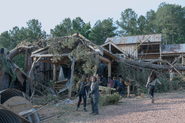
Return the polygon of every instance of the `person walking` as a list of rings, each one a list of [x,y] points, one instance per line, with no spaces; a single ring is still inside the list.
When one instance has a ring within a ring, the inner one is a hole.
[[[78,91],[79,97],[79,99],[76,110],[78,110],[80,106],[80,104],[82,100],[83,97],[84,111],[85,112],[87,112],[86,107],[86,101],[87,95],[86,97],[86,92],[88,92],[87,88],[86,84],[87,85],[86,79],[85,76],[82,76],[81,81],[79,85]]]
[[[149,84],[149,90],[150,88],[149,92],[151,96],[152,102],[153,104],[154,102],[154,97],[155,85],[157,81],[161,86],[162,84],[158,79],[157,75],[155,71],[152,71],[149,77],[148,76],[148,80],[146,86],[146,88]]]
[[[123,86],[118,79],[115,78],[117,77],[113,77],[113,79],[114,83],[113,88],[117,88],[116,89],[120,95],[121,97],[122,95]]]
[[[98,106],[99,96],[100,98],[99,90],[99,86],[98,82],[97,82],[95,77],[93,76],[91,76],[90,79],[91,83],[90,88],[92,90],[88,93],[91,95],[91,102],[92,110],[91,114],[98,115],[99,113]]]

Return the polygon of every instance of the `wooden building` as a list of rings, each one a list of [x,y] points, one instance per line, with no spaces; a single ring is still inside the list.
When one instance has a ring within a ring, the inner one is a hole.
[[[70,36],[61,37],[64,38],[69,38],[74,37],[78,39],[78,40],[74,42],[74,46],[72,48],[68,47],[61,48],[62,50],[62,54],[55,54],[56,55],[62,56],[62,58],[56,62],[53,58],[54,54],[53,53],[52,55],[49,51],[50,46],[47,46],[43,48],[37,50],[33,52],[32,52],[31,56],[33,59],[34,60],[32,66],[34,67],[30,70],[31,72],[29,73],[32,73],[33,69],[36,68],[36,64],[40,64],[38,68],[39,70],[36,75],[39,75],[40,73],[42,80],[44,77],[42,76],[47,76],[48,78],[46,79],[52,79],[55,81],[59,81],[59,74],[61,67],[69,67],[69,63],[72,63],[71,68],[70,80],[71,78],[73,79],[74,68],[74,64],[78,62],[82,62],[84,60],[82,59],[76,60],[70,56],[70,54],[74,49],[78,48],[79,44],[82,45],[86,46],[88,48],[88,52],[97,56],[96,58],[97,58],[105,64],[107,65],[108,69],[108,76],[111,76],[112,66],[116,61],[117,59],[116,55],[113,54],[113,53],[106,49],[102,47],[95,44],[87,39],[81,35],[77,33],[74,34]],[[31,82],[31,93],[33,90],[33,85]],[[72,81],[71,79],[70,81]]]
[[[107,49],[110,49],[111,51],[111,47],[108,45],[114,46],[114,49],[117,49],[117,52],[114,51],[114,53],[122,55],[121,54],[121,52],[128,57],[129,55],[129,57],[139,61],[150,62],[154,60],[166,60],[170,62],[172,62],[176,59],[178,58],[179,59],[179,63],[183,64],[184,62],[184,57],[179,58],[180,54],[182,56],[184,56],[185,50],[185,44],[178,44],[166,45],[162,45],[162,34],[150,34],[148,35],[141,35],[133,36],[117,37],[107,38],[105,42],[102,46]]]
[[[152,59],[160,59],[161,55],[160,53],[161,51],[161,47],[162,35],[160,34],[152,34],[148,35],[143,35],[131,36],[119,37],[107,38],[105,42],[105,44],[109,42],[113,43],[114,44],[120,49],[124,52],[125,52],[133,58],[135,59],[142,60],[148,60],[148,61]]]

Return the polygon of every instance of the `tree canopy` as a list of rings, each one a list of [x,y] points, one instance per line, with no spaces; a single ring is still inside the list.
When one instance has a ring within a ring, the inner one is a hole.
[[[95,24],[94,26],[91,30],[91,34],[90,32],[89,39],[91,40],[95,43],[99,45],[104,43],[105,40],[109,37],[113,37],[117,35],[115,32],[117,28],[114,24],[113,21],[113,19],[111,18],[110,18],[103,20],[104,21],[98,20]]]
[[[164,39],[163,44],[174,44],[185,43],[185,8],[179,5],[173,4],[161,3],[156,11],[152,10],[146,11],[146,15],[142,15],[138,16],[136,12],[130,8],[123,10],[121,13],[120,20],[115,21],[114,23],[113,18],[109,18],[102,20],[97,20],[95,24],[91,27],[90,22],[85,22],[81,17],[77,17],[73,19],[69,18],[64,18],[62,22],[51,29],[50,28],[50,33],[54,36],[60,37],[63,36],[70,35],[77,32],[81,34],[88,39],[99,45],[103,44],[108,37],[121,36],[141,35],[148,34],[153,34],[162,33],[162,38]],[[28,25],[20,28],[16,26],[11,29],[0,34],[0,48],[4,47],[10,50],[17,46],[21,41],[26,40],[31,42],[40,40],[38,39],[47,33],[42,29],[42,24],[36,19],[32,19],[25,23]],[[15,63],[22,68],[23,68],[24,55],[20,55],[14,59]],[[114,14],[119,14],[118,12]]]

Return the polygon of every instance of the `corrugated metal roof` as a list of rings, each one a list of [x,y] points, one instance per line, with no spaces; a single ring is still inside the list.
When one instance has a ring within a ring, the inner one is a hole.
[[[162,53],[184,53],[185,51],[185,44],[174,44],[172,45],[163,45],[162,48]]]
[[[131,44],[143,42],[147,40],[149,40],[151,42],[160,42],[162,37],[162,34],[152,34],[148,35],[144,35],[132,36],[119,37],[107,38],[105,42],[105,43],[110,41],[114,43],[115,44]]]

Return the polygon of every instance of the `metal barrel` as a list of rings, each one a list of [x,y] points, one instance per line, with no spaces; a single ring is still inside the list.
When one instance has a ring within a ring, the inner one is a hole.
[[[28,95],[27,95],[23,92],[16,89],[8,89],[4,90],[0,92],[1,98],[1,102],[0,103],[2,104],[8,100],[9,99],[15,96],[20,96],[25,98],[30,101],[30,99]]]
[[[0,123],[21,123],[21,120],[14,114],[9,111],[4,109],[0,109]]]

